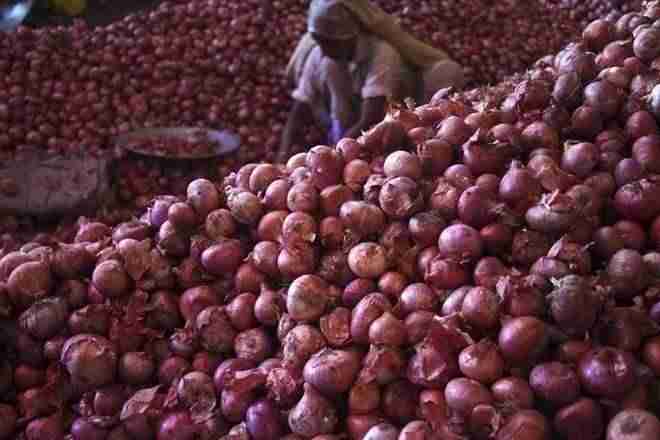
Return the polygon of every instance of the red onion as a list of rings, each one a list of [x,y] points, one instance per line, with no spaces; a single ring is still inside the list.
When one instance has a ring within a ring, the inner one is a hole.
[[[497,436],[497,440],[542,440],[547,439],[550,435],[551,428],[546,418],[541,414],[533,410],[523,410],[515,413],[498,432]]]
[[[504,372],[504,361],[496,345],[488,340],[483,340],[464,349],[459,356],[459,368],[464,375],[483,384],[490,384],[496,381],[502,377]]]
[[[79,384],[85,387],[96,387],[108,384],[112,382],[115,376],[117,365],[117,355],[113,346],[110,341],[100,336],[85,334],[81,334],[73,337],[67,340],[63,347],[60,360],[74,380]]]
[[[351,249],[348,255],[348,262],[349,266],[355,275],[361,278],[377,278],[384,273],[387,268],[387,261],[385,251],[382,246],[380,246],[375,243],[361,243]]]
[[[554,426],[556,431],[563,436],[567,438],[579,437],[588,440],[596,440],[601,438],[605,428],[604,423],[603,411],[598,403],[591,399],[583,398],[570,405],[566,406],[556,413],[554,420]]]
[[[290,428],[293,432],[308,438],[333,432],[338,421],[336,411],[331,402],[320,394],[313,386],[305,383],[305,392],[302,398],[292,410],[289,414],[288,420]]]
[[[224,309],[219,306],[211,305],[202,309],[198,314],[194,315],[195,319],[195,328],[199,336],[202,347],[207,350],[214,352],[223,352],[228,351],[234,347],[235,342],[236,332],[231,325]]]
[[[505,359],[510,362],[516,364],[525,364],[531,362],[542,354],[546,349],[549,339],[547,327],[545,323],[534,317],[521,317],[519,318],[514,318],[504,323],[499,333],[498,340],[498,344]]]
[[[610,347],[603,347],[591,351],[585,354],[580,360],[578,367],[578,372],[581,384],[584,389],[591,394],[604,397],[615,398],[622,396],[634,386],[635,380],[635,372],[636,362],[630,354]]]

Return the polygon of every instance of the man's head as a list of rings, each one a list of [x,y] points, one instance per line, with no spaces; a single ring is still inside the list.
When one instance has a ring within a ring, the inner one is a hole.
[[[337,60],[350,60],[354,53],[358,36],[360,32],[360,25],[357,19],[347,8],[343,6],[339,0],[313,0],[310,6],[308,21],[308,30],[319,45],[324,55]]]

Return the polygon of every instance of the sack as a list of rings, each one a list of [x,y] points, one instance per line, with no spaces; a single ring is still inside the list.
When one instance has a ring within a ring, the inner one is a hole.
[[[112,184],[111,165],[112,159],[95,157],[87,155],[51,156],[39,153],[32,153],[18,160],[0,164],[0,214],[32,215],[42,217],[65,215],[81,215],[87,212],[92,212],[101,204],[105,205],[112,200]]]
[[[86,9],[87,4],[86,0],[51,0],[52,6],[56,11],[64,14],[70,16],[77,16],[82,14]]]

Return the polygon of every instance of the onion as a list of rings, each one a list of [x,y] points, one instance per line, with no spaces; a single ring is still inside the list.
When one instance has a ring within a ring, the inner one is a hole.
[[[459,260],[477,261],[481,256],[483,251],[483,246],[479,232],[470,226],[460,223],[445,228],[440,235],[438,241],[438,245],[439,255],[444,258],[453,258]]]
[[[88,222],[81,225],[76,234],[74,241],[75,243],[94,242],[100,241],[106,238],[111,236],[112,231],[108,226],[102,223],[98,222]]]
[[[35,303],[18,317],[19,327],[33,337],[42,340],[48,339],[54,336],[61,330],[65,323],[67,311],[67,305],[61,298],[49,298]]]
[[[656,216],[660,211],[660,202],[658,199],[657,184],[656,182],[645,179],[622,185],[615,194],[614,202],[614,206],[618,213],[624,218],[631,220],[642,222],[647,222]]]
[[[432,209],[437,211],[442,217],[448,220],[455,219],[457,216],[458,201],[462,192],[462,191],[457,188],[444,179],[439,179],[436,187],[430,197],[429,204]]]
[[[110,341],[100,336],[85,334],[81,334],[69,338],[63,346],[60,360],[77,384],[86,387],[97,387],[111,383],[114,379],[117,367],[117,355],[113,346]]]
[[[584,30],[582,34],[582,38],[592,51],[597,52],[601,50],[610,42],[615,39],[615,29],[614,24],[604,19],[599,19],[591,22]]]
[[[170,414],[163,418],[158,428],[158,432],[157,436],[158,440],[172,440],[176,439],[187,440],[192,440],[195,436],[195,430],[190,415],[187,411],[178,411]]]
[[[576,219],[576,208],[573,200],[569,197],[560,193],[553,193],[552,195],[543,198],[540,203],[527,210],[525,217],[528,225],[533,229],[548,234],[559,233],[567,230],[573,224]]]
[[[159,229],[157,240],[158,246],[163,252],[169,256],[178,257],[183,257],[189,254],[190,241],[189,238],[176,230],[173,224],[166,220]]]
[[[361,243],[351,249],[348,255],[348,262],[349,266],[355,275],[361,278],[377,278],[384,273],[387,268],[387,263],[386,254],[384,248],[375,243]]]
[[[646,111],[642,110],[634,113],[629,116],[625,126],[626,133],[631,139],[637,141],[648,136],[653,137],[657,136],[659,129],[655,119],[653,115]]]
[[[267,188],[271,183],[279,178],[280,172],[276,166],[271,164],[258,164],[250,174],[248,186],[250,191],[257,194],[267,189]]]
[[[282,179],[277,179],[268,186],[262,196],[262,202],[265,207],[266,208],[271,211],[280,210],[287,210],[287,195],[292,185],[288,180]]]
[[[442,140],[452,145],[456,146],[461,145],[469,139],[473,132],[472,128],[466,124],[462,118],[455,116],[449,116],[441,124],[436,136]]]
[[[466,322],[476,328],[482,330],[486,330],[494,328],[498,324],[499,318],[500,303],[496,294],[491,290],[484,287],[476,287],[469,290],[463,299],[461,311]]]
[[[336,411],[331,402],[320,394],[314,387],[309,384],[305,384],[305,391],[302,398],[291,411],[288,418],[290,428],[293,432],[308,438],[333,432],[338,421],[338,417]]]
[[[615,179],[618,186],[623,186],[641,179],[645,174],[641,164],[634,159],[630,158],[625,158],[619,162],[615,168],[614,173]]]
[[[99,292],[108,297],[116,297],[125,294],[131,286],[131,281],[127,273],[121,264],[112,260],[108,260],[98,265],[94,270],[92,277],[92,282]]]
[[[304,367],[303,374],[305,381],[319,391],[327,395],[334,395],[348,391],[354,382],[360,368],[359,357],[356,353],[342,350],[324,349],[313,356],[308,360]]]
[[[348,186],[342,185],[334,185],[324,188],[320,195],[320,199],[321,211],[324,216],[335,215],[339,215],[340,207],[346,202],[354,199],[354,193]]]
[[[407,371],[407,376],[410,381],[415,384],[427,388],[442,389],[455,377],[460,375],[460,372],[456,356],[448,350],[439,351],[427,343],[423,342],[415,347],[415,353],[409,361]]]
[[[649,412],[637,409],[623,410],[615,416],[608,425],[606,436],[607,440],[643,440],[657,437],[660,433],[660,421],[656,416]]]
[[[413,215],[421,209],[423,205],[423,200],[421,196],[417,185],[414,180],[407,177],[395,177],[385,181],[380,191],[379,198],[379,203],[382,210],[390,217],[396,219],[402,219],[407,218]]]
[[[49,294],[52,287],[53,281],[49,266],[44,262],[30,261],[21,264],[12,271],[7,281],[7,287],[10,298],[13,304],[20,308],[26,308],[38,300],[43,298]]]
[[[511,319],[503,324],[498,336],[498,344],[505,359],[509,362],[515,364],[526,364],[538,358],[546,349],[549,342],[548,330],[545,323],[534,317],[521,317]]]
[[[555,414],[554,425],[556,431],[561,435],[567,438],[582,438],[586,440],[596,440],[601,438],[605,430],[603,412],[600,406],[596,401],[586,398],[582,398],[574,403],[563,408]]]
[[[603,129],[603,122],[602,117],[596,109],[588,105],[584,105],[577,108],[573,113],[571,119],[571,132],[580,139],[588,141],[592,140]]]
[[[385,423],[381,423],[372,427],[365,435],[362,440],[397,440],[399,437],[399,430],[394,426],[390,424]]]
[[[590,174],[598,163],[599,155],[599,150],[594,144],[586,142],[580,142],[582,143],[568,144],[566,145],[562,156],[561,165],[564,170],[577,176],[583,178]]]
[[[357,201],[350,201],[343,204],[340,210],[340,217],[344,225],[358,234],[364,237],[374,235],[382,232],[385,226],[385,217],[383,212],[379,207],[369,203]]]
[[[233,239],[228,239],[210,247],[202,253],[201,262],[205,270],[213,275],[220,276],[227,273],[231,273],[236,271],[245,257],[245,251],[241,242]]]
[[[550,437],[551,428],[546,418],[541,414],[533,410],[523,410],[515,413],[498,432],[496,440],[543,440]]]
[[[55,252],[51,261],[53,272],[59,277],[63,279],[75,279],[89,274],[94,266],[94,258],[83,245],[77,244],[69,245],[61,244],[58,250]]]
[[[207,236],[214,240],[219,240],[225,238],[229,238],[234,236],[237,230],[237,226],[229,210],[223,209],[219,209],[212,211],[206,216],[204,228]]]
[[[369,340],[372,344],[392,346],[402,346],[407,340],[406,328],[403,322],[399,320],[390,312],[385,312],[369,326]]]
[[[190,204],[182,202],[178,202],[170,205],[168,212],[168,221],[177,229],[181,231],[185,231],[192,230],[197,225],[199,220],[197,215]]]
[[[457,412],[465,415],[470,414],[475,407],[482,404],[490,404],[492,401],[492,396],[489,390],[483,385],[475,380],[464,378],[458,378],[450,381],[445,388],[445,397],[448,407]]]
[[[527,381],[517,377],[507,377],[497,380],[491,387],[491,391],[495,402],[504,407],[509,407],[515,410],[519,410],[532,409],[534,402],[534,394]]]
[[[186,192],[188,201],[195,211],[201,218],[205,218],[210,212],[219,208],[222,200],[220,194],[213,183],[205,179],[197,179],[188,184]]]
[[[601,397],[614,398],[620,397],[632,389],[635,383],[635,374],[636,362],[630,354],[611,347],[604,347],[591,350],[581,357],[578,367],[578,373],[582,387],[588,392],[593,395]]]
[[[454,151],[451,144],[440,139],[434,138],[418,144],[417,149],[417,155],[421,163],[424,174],[428,176],[440,176],[450,166],[454,158]]]
[[[341,172],[344,166],[343,158],[338,152],[331,148],[326,146],[316,146],[309,150],[306,156],[306,165],[311,173],[311,182],[320,190],[339,183]]]
[[[431,427],[426,422],[420,421],[413,421],[404,426],[401,431],[399,435],[398,440],[412,440],[416,439],[425,440],[429,440],[433,437],[433,433]]]
[[[540,364],[533,368],[530,374],[530,385],[534,392],[543,400],[555,405],[567,405],[576,401],[579,396],[580,386],[577,375],[569,366],[558,362],[545,363]]]
[[[460,353],[458,362],[461,372],[466,376],[483,384],[492,384],[503,376],[504,370],[504,361],[495,344],[487,340],[483,340],[466,348]]]
[[[371,168],[368,162],[360,159],[356,159],[349,162],[345,165],[343,172],[343,180],[346,186],[355,192],[359,192],[362,188],[371,174]]]
[[[660,36],[659,32],[656,28],[650,27],[652,28],[644,29],[635,36],[633,44],[633,48],[635,55],[644,61],[651,61],[659,55],[660,55],[660,48],[657,44],[657,41]]]
[[[53,414],[52,416],[37,418],[29,422],[29,423],[25,429],[25,436],[26,440],[63,440],[65,434],[62,420],[57,414]]]
[[[375,410],[380,406],[381,394],[378,384],[373,382],[364,384],[358,383],[351,388],[348,399],[348,405],[349,411],[353,414],[367,414]]]
[[[648,281],[646,267],[643,262],[642,256],[636,251],[628,249],[623,249],[616,252],[611,258],[607,267],[607,272],[611,286],[615,294],[621,297],[630,298],[646,287]]]
[[[200,339],[201,344],[204,349],[213,352],[226,352],[233,348],[235,343],[235,339],[237,335],[228,318],[225,311],[222,307],[214,305],[210,305],[192,316],[195,320],[195,328]]]
[[[322,316],[327,303],[327,298],[326,294],[327,286],[326,282],[318,276],[310,275],[303,275],[293,281],[289,288],[286,303],[288,313],[294,319],[298,321],[314,321]]]
[[[390,383],[386,386],[383,392],[381,405],[386,416],[392,420],[402,424],[415,419],[417,406],[419,399],[419,390],[406,380],[401,380]]]
[[[425,281],[440,289],[453,289],[468,283],[469,279],[469,273],[464,265],[452,259],[444,259],[438,256],[431,260],[427,267],[424,276]]]
[[[594,325],[597,318],[600,305],[600,302],[596,295],[586,281],[576,276],[568,276],[561,279],[558,283],[557,288],[550,297],[550,313],[557,324],[568,334],[578,336],[583,334],[587,331]]]
[[[280,418],[277,410],[273,403],[268,400],[260,400],[248,408],[246,415],[246,422],[251,438],[255,440],[276,440],[281,438],[283,433],[283,428],[280,422]]]
[[[233,347],[238,359],[247,359],[258,363],[267,359],[272,354],[273,346],[270,336],[261,328],[253,328],[237,334],[233,342]]]
[[[235,220],[239,223],[249,225],[254,225],[258,223],[263,214],[263,207],[262,203],[256,195],[246,191],[236,191],[228,194],[227,205]]]
[[[320,198],[318,190],[310,183],[306,182],[302,182],[294,185],[289,191],[287,197],[287,205],[290,211],[301,211],[310,213],[314,213],[319,207],[319,198]]]
[[[607,81],[594,81],[585,87],[584,92],[584,103],[589,106],[593,107],[597,111],[605,118],[608,119],[616,115],[622,103],[622,94],[614,85]]]
[[[473,186],[466,189],[461,195],[458,201],[457,210],[458,216],[460,220],[469,225],[476,228],[481,228],[497,220],[498,214],[504,212],[500,206],[496,205],[494,198],[494,194],[489,191],[478,186]]]
[[[660,172],[660,136],[656,134],[645,136],[638,138],[633,145],[632,157],[645,171],[655,173]]]

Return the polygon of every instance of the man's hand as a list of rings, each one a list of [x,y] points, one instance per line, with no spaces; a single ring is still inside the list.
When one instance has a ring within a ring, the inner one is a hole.
[[[311,110],[308,104],[296,100],[290,113],[285,127],[283,132],[279,150],[276,156],[276,160],[278,163],[282,163],[286,161],[291,153],[291,149],[294,143],[296,138],[302,130],[302,128],[311,118]]]
[[[343,136],[349,138],[358,138],[362,133],[383,120],[385,115],[387,102],[385,97],[377,97],[373,98],[367,98],[362,102],[361,113],[359,121],[348,130]]]

